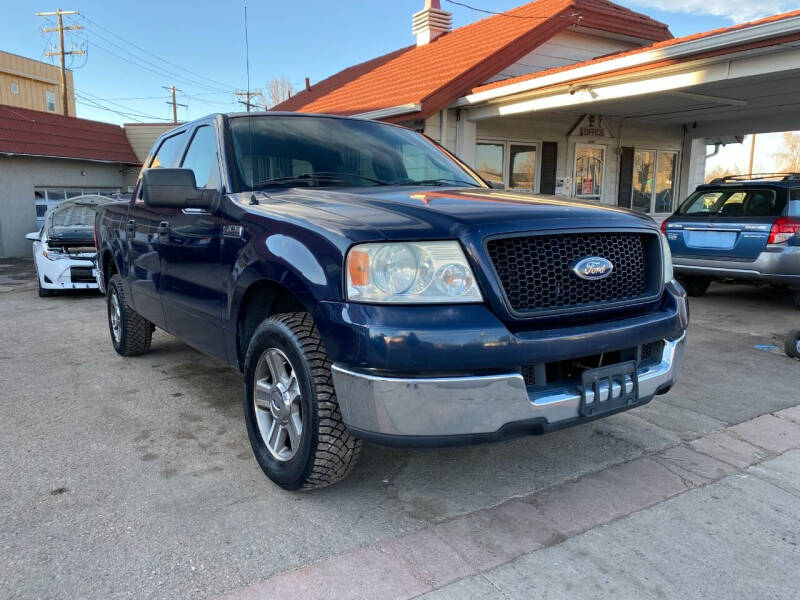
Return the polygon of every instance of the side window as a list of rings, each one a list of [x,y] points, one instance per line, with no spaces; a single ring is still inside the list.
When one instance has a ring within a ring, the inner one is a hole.
[[[158,149],[149,167],[150,168],[167,168],[176,167],[179,159],[179,154],[184,142],[187,133],[184,131],[168,138],[164,140]]]
[[[220,182],[217,153],[216,134],[211,126],[201,126],[195,132],[181,166],[193,170],[198,188],[217,188]]]
[[[177,166],[177,162],[179,159],[179,154],[183,146],[186,135],[186,131],[183,131],[162,141],[151,161],[140,171],[135,198],[136,203],[142,202],[141,176],[144,168],[169,168]]]

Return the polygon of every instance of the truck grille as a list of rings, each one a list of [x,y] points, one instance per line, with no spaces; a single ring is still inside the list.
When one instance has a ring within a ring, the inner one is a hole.
[[[491,239],[487,245],[488,252],[511,309],[517,313],[545,313],[643,298],[660,292],[660,244],[656,234],[625,232],[596,232],[592,233],[550,234]],[[578,277],[571,271],[575,263],[588,256],[598,256],[608,259],[615,266],[610,276],[599,280],[585,280]]]

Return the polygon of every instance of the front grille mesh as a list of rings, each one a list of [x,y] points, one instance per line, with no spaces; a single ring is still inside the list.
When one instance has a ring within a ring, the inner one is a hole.
[[[600,232],[503,238],[490,240],[486,246],[512,310],[519,313],[554,310],[635,298],[648,293],[647,262],[647,234],[634,233]],[[589,281],[577,277],[571,270],[577,261],[590,256],[599,256],[610,260],[614,266],[612,274],[605,279]]]

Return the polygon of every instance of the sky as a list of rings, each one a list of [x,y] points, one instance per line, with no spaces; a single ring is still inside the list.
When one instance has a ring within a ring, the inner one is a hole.
[[[132,3],[113,0],[58,0],[62,10],[80,10],[80,15],[65,18],[67,23],[82,25],[84,29],[67,34],[67,44],[86,49],[87,53],[72,60],[78,116],[117,123],[171,119],[168,91],[163,88],[174,84],[178,90],[178,119],[189,120],[212,112],[242,109],[231,92],[247,88],[243,0],[138,0]],[[312,84],[344,68],[413,43],[410,15],[422,8],[424,0],[248,0],[247,9],[249,24],[251,88],[262,88],[274,77],[285,77],[299,90],[307,76]],[[796,0],[621,0],[621,4],[669,24],[674,35],[681,36],[796,8]],[[48,60],[43,56],[57,40],[56,34],[42,34],[39,29],[54,24],[34,13],[54,10],[57,5],[46,0],[3,2],[3,18],[0,24],[0,49],[36,59]],[[442,0],[442,8],[453,13],[454,28],[484,18],[485,14]],[[523,0],[461,0],[465,4],[491,11],[505,11],[521,4]]]

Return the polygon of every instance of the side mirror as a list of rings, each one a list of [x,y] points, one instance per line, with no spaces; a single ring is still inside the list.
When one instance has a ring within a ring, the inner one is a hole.
[[[505,185],[501,182],[493,181],[486,181],[489,185],[490,189],[499,189],[504,190],[506,189]]]
[[[219,192],[215,190],[197,189],[194,173],[191,169],[173,168],[155,168],[145,170],[142,175],[142,195],[145,205],[152,207],[174,208],[181,209],[192,208],[212,211],[217,207],[220,197]]]
[[[32,241],[39,241],[40,237],[39,232],[32,232],[25,235],[25,238]]]

